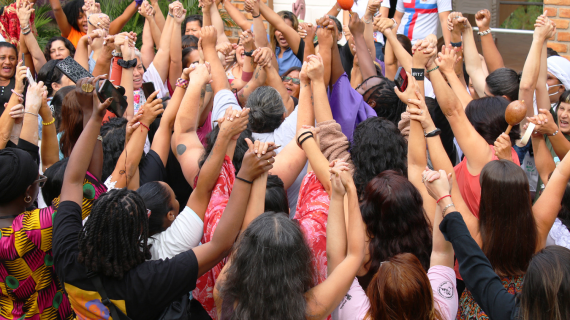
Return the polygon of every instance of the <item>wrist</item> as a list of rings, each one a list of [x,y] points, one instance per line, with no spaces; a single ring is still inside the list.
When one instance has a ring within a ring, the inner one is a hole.
[[[441,194],[438,199],[435,200],[441,199],[438,204],[442,209],[446,207],[448,205],[452,203],[453,203],[452,199],[449,195],[448,197],[449,193],[444,193],[446,194]],[[444,197],[446,198],[442,198],[444,199],[441,198]],[[444,196],[448,196],[446,197]]]

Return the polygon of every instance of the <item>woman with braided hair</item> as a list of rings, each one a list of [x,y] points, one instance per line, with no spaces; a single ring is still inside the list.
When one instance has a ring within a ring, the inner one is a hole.
[[[132,190],[113,190],[96,201],[89,219],[83,228],[80,213],[80,206],[82,202],[82,185],[89,161],[95,147],[102,119],[111,100],[99,105],[95,95],[91,99],[94,111],[72,151],[64,178],[60,207],[54,217],[53,240],[55,266],[72,306],[79,319],[90,319],[107,317],[111,314],[122,314],[134,319],[157,319],[165,308],[195,287],[197,278],[214,266],[227,255],[237,236],[244,217],[251,187],[248,182],[271,169],[275,152],[271,151],[260,157],[256,156],[251,147],[245,156],[226,209],[210,242],[179,254],[171,259],[146,261],[150,256],[148,241],[149,232],[147,210],[142,197]],[[77,85],[79,92],[84,85],[94,84],[99,78],[86,80],[82,78]],[[108,297],[112,304],[102,304],[102,296]],[[81,92],[83,96],[94,95]]]

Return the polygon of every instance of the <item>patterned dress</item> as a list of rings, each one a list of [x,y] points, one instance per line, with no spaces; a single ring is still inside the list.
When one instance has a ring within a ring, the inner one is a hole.
[[[326,242],[326,225],[330,200],[323,186],[317,179],[315,174],[311,172],[306,175],[301,186],[295,219],[299,222],[300,227],[313,254],[312,263],[315,269],[315,283],[319,284],[325,280],[327,275]],[[201,243],[209,242],[228,202],[235,179],[235,169],[230,159],[226,156],[219,176],[212,193],[211,199],[204,217],[204,232]],[[212,319],[217,319],[217,314],[213,293],[216,281],[227,261],[227,257],[197,280],[196,288],[193,292],[193,297],[201,303]]]
[[[475,301],[470,291],[466,288],[463,293],[460,299],[459,304],[458,314],[456,319],[465,320],[488,320],[489,318],[485,313],[479,306]],[[522,287],[524,276],[519,276],[500,277],[505,288],[509,293],[514,295],[522,291]]]
[[[20,35],[20,23],[16,11],[16,2],[4,7],[2,12],[0,15],[0,34],[4,37],[6,41],[18,47],[19,43]],[[30,25],[34,27],[35,14],[33,11],[30,17]]]
[[[15,218],[11,227],[0,229],[0,319],[72,319],[74,315],[68,299],[61,286],[53,265],[52,244],[52,224],[53,218],[57,213],[60,198],[56,198],[51,207],[24,212]],[[90,212],[93,201],[106,191],[105,186],[88,172],[84,181],[82,215],[84,219]]]

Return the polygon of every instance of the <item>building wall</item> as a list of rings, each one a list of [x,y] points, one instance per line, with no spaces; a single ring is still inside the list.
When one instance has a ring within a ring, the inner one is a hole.
[[[556,23],[557,31],[554,37],[548,42],[548,46],[559,53],[562,56],[570,60],[570,31],[569,27],[570,21],[570,0],[544,0],[544,8],[547,13],[547,16]]]

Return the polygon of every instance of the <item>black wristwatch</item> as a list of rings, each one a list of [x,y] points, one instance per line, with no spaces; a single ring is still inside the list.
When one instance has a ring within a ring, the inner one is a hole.
[[[250,50],[252,51],[244,51],[244,55],[250,57],[252,57],[254,50]]]
[[[136,58],[131,60],[126,61],[122,59],[119,59],[117,62],[117,64],[123,68],[128,69],[136,67],[137,63],[137,59]]]
[[[439,128],[437,128],[432,131],[428,133],[425,133],[424,135],[426,138],[433,137],[440,135],[441,131]]]
[[[419,81],[423,81],[424,79],[424,77],[425,69],[421,68],[412,68],[412,75],[415,79]]]

